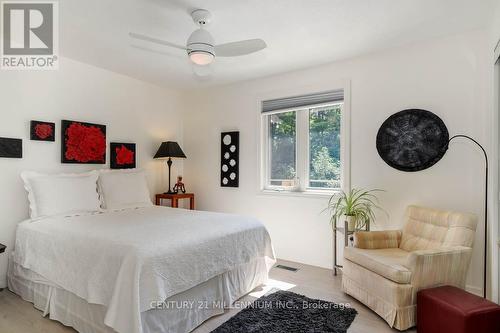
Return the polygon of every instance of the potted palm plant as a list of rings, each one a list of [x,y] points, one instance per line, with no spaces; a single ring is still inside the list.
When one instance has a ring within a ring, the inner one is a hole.
[[[358,189],[352,189],[347,193],[343,191],[338,194],[333,195],[329,200],[327,209],[329,209],[331,213],[331,220],[332,225],[335,225],[336,221],[343,219],[347,222],[348,227],[348,231],[353,231],[365,228],[366,224],[375,219],[375,209],[384,210],[378,205],[379,201],[375,194],[376,192],[380,192],[383,190],[375,189],[370,190]]]

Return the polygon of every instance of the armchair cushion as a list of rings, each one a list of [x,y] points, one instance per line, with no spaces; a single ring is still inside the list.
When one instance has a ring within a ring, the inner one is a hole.
[[[414,251],[408,256],[406,265],[413,273],[412,279],[411,283],[417,291],[421,289],[444,285],[451,285],[463,288],[465,284],[466,275],[472,252],[472,248],[460,246],[444,247],[436,249]]]
[[[472,247],[477,221],[477,217],[473,214],[439,210],[435,209],[413,206],[409,206],[406,213],[406,223],[403,229],[403,233],[400,245],[403,250],[409,251],[433,249],[439,248],[445,246],[454,246],[458,245]]]
[[[392,231],[362,231],[354,233],[354,246],[358,248],[367,249],[375,249],[394,248],[398,248],[401,240],[402,234],[400,230],[396,230]]]
[[[411,281],[412,272],[405,266],[409,253],[398,248],[380,249],[361,249],[353,247],[346,247],[344,250],[344,257],[354,263],[397,283],[410,283]]]

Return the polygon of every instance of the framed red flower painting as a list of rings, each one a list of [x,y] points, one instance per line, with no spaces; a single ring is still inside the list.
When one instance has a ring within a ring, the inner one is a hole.
[[[106,164],[106,126],[102,125],[75,121],[62,120],[61,126],[62,150],[61,163],[94,164]]]
[[[32,120],[30,123],[30,139],[38,141],[48,141],[52,142],[55,141],[55,123],[48,122],[36,121]]]
[[[110,169],[127,169],[136,167],[136,144],[132,143],[110,143]]]

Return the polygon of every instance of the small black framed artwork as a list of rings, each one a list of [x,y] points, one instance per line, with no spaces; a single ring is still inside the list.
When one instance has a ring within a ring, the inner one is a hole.
[[[55,123],[38,121],[32,120],[30,123],[30,139],[37,141],[42,141],[55,142]]]
[[[221,133],[221,187],[239,187],[239,131],[234,131],[230,132],[225,132]]]
[[[0,137],[0,157],[5,158],[23,158],[22,139]]]
[[[136,143],[119,143],[112,142],[110,145],[110,169],[128,169],[136,167]]]
[[[61,125],[61,163],[88,164],[106,164],[106,125],[101,125],[76,121],[62,120]]]

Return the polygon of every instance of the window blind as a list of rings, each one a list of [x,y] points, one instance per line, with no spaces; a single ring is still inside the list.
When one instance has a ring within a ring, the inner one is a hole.
[[[272,112],[273,111],[285,109],[296,108],[313,105],[337,102],[344,101],[344,92],[343,88],[338,90],[334,90],[304,95],[290,97],[270,100],[262,101],[262,113]]]

